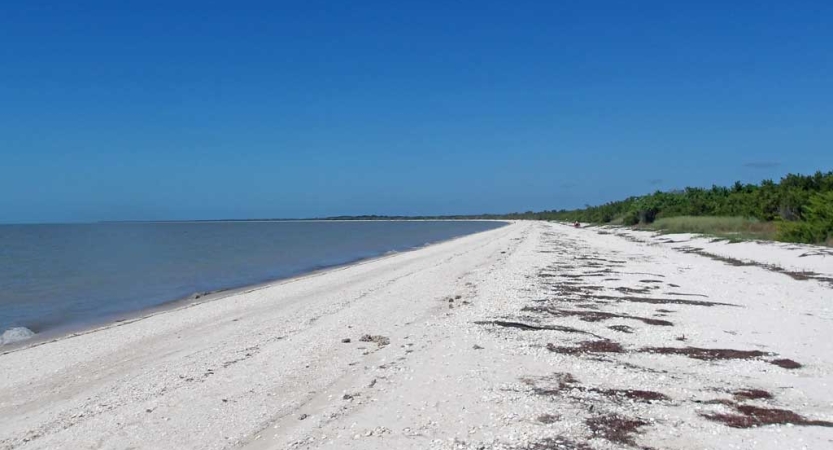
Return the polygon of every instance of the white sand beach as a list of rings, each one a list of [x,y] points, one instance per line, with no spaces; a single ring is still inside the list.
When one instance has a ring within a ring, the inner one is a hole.
[[[827,248],[769,243],[725,243],[690,235],[661,235],[613,228],[580,228],[540,222],[517,223],[420,249],[247,290],[0,354],[0,449],[530,449],[833,449],[833,253]]]

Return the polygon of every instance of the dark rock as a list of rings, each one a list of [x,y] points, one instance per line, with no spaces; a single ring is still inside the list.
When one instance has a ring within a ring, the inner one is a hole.
[[[387,337],[379,335],[374,335],[364,334],[359,340],[362,342],[374,342],[381,347],[390,344],[390,339]]]

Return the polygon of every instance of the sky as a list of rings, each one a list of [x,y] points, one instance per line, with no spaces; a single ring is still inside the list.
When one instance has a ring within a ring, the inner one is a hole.
[[[424,215],[493,213],[581,207],[659,190],[780,178],[783,174],[833,170],[833,1],[585,1],[281,1],[49,2],[29,0],[0,4],[0,223],[313,217],[352,214]]]

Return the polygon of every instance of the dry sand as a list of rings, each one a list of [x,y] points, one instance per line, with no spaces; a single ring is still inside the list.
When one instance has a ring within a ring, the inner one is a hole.
[[[270,285],[0,355],[0,448],[367,449],[598,449],[627,448],[698,449],[833,449],[833,258],[828,249],[761,243],[728,244],[688,235],[657,236],[650,233],[598,228],[575,229],[557,224],[522,222],[406,253]]]

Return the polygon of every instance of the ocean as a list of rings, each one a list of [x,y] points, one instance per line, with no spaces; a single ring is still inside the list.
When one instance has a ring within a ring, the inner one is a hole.
[[[441,241],[502,226],[501,222],[479,221],[264,221],[248,222],[115,223],[88,224],[0,225],[0,335],[0,345],[28,338],[34,333],[59,332],[105,322],[130,313],[154,307],[195,294],[250,285],[294,276],[319,269],[345,264],[394,252],[404,251]]]

